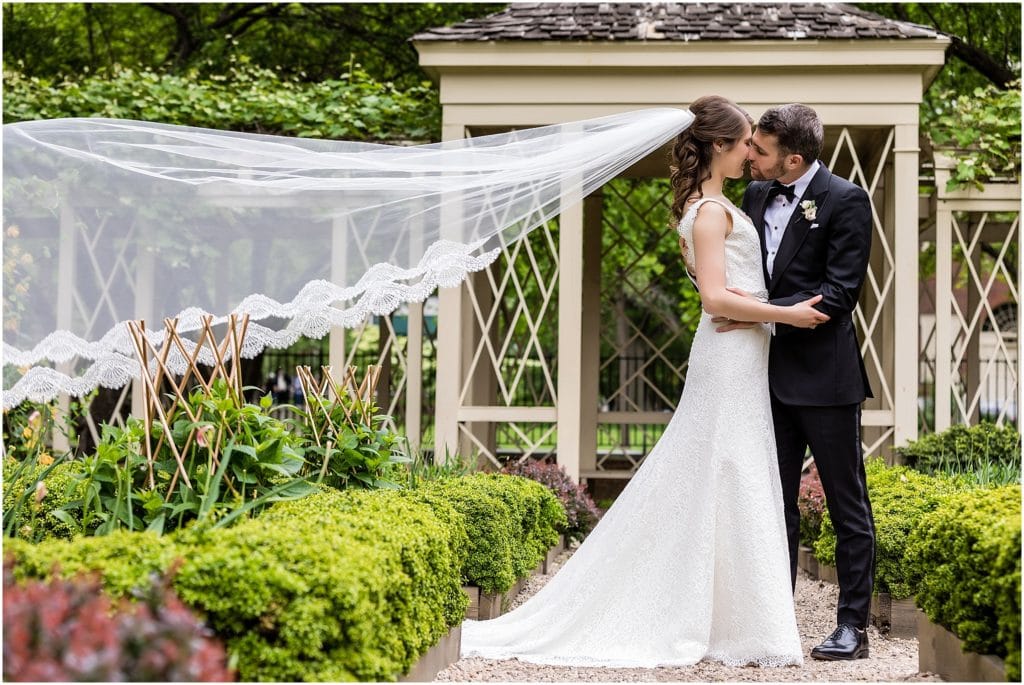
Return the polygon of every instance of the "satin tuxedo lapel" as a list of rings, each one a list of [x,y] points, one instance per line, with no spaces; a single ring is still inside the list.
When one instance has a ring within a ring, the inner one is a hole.
[[[765,284],[770,283],[770,277],[767,270],[767,251],[765,235],[765,231],[764,216],[767,204],[767,197],[771,182],[764,182],[759,190],[758,196],[756,197],[752,215],[753,222],[759,237],[762,257],[761,261]]]
[[[803,243],[812,224],[824,218],[816,218],[814,222],[805,219],[803,210],[798,203],[791,216],[773,263],[773,274],[769,282],[768,289],[770,293]],[[819,215],[829,192],[830,171],[822,163],[819,169],[812,179],[799,203],[810,200],[815,202]],[[761,230],[762,250],[765,251],[763,220],[765,204],[762,200],[760,212],[761,216]]]

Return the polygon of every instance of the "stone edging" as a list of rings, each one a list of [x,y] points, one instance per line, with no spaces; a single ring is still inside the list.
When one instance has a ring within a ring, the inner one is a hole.
[[[495,618],[508,611],[511,601],[517,596],[531,576],[542,573],[546,574],[556,558],[566,547],[566,540],[563,534],[557,544],[548,550],[544,558],[528,577],[520,578],[506,593],[481,593],[479,586],[463,586],[463,590],[471,600],[466,615],[466,619],[485,620]],[[399,682],[430,682],[442,671],[452,664],[459,660],[461,648],[461,624],[452,628],[449,633],[427,651],[414,665],[408,674],[399,679]]]
[[[438,674],[460,658],[461,644],[461,624],[454,627],[436,644],[429,649],[413,666],[407,675],[399,678],[399,682],[432,682]]]
[[[512,601],[524,587],[528,579],[534,575],[547,573],[549,568],[560,553],[565,549],[566,541],[564,536],[560,536],[559,542],[546,553],[545,557],[528,576],[518,579],[510,589],[503,593],[483,593],[479,587],[474,585],[463,586],[463,590],[469,598],[470,603],[467,609],[466,618],[474,620],[489,620],[497,617],[507,612]]]
[[[946,681],[959,682],[1006,682],[1005,662],[995,655],[984,655],[964,650],[962,641],[953,633],[944,627],[933,623],[923,611],[918,610],[919,671],[937,673]]]
[[[892,637],[917,639],[919,644],[919,671],[939,674],[944,680],[955,682],[1005,682],[1005,661],[994,655],[985,655],[963,650],[963,641],[946,628],[931,621],[927,615],[916,606],[914,598],[894,600],[886,593],[872,593],[871,620],[881,632]],[[836,568],[818,562],[809,546],[800,546],[798,554],[798,566],[814,578],[837,584]]]

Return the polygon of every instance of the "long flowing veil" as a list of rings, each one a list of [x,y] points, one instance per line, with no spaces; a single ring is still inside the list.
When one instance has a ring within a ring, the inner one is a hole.
[[[444,143],[405,147],[267,136],[110,119],[64,119],[11,124],[3,127],[4,302],[3,306],[4,408],[26,401],[47,401],[64,392],[77,397],[99,386],[118,388],[140,374],[125,321],[146,319],[154,346],[162,339],[161,321],[177,317],[177,331],[197,330],[208,313],[221,323],[232,313],[251,317],[242,356],[253,357],[267,347],[287,347],[301,336],[320,338],[336,326],[353,327],[370,315],[389,314],[403,303],[424,301],[437,287],[456,286],[470,273],[487,267],[504,245],[517,240],[663,144],[693,121],[687,110],[660,108]]]

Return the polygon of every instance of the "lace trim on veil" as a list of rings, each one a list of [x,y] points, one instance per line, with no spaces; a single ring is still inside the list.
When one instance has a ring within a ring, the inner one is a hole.
[[[501,254],[501,247],[473,255],[482,248],[483,242],[467,244],[441,240],[429,247],[417,267],[408,270],[381,262],[371,267],[355,286],[343,288],[325,280],[310,281],[290,302],[282,303],[258,293],[247,297],[230,313],[251,317],[242,348],[242,358],[254,358],[266,348],[287,348],[302,337],[320,339],[334,327],[354,327],[369,316],[390,314],[404,303],[424,302],[438,287],[458,287],[468,274],[487,268]],[[4,366],[31,367],[13,386],[3,392],[3,409],[9,409],[24,401],[49,402],[61,394],[79,397],[99,387],[118,389],[141,375],[126,322],[122,321],[111,328],[98,340],[91,342],[64,330],[54,331],[31,349],[23,351],[5,343],[3,347]],[[198,308],[189,308],[177,313],[179,333],[199,330],[210,313]],[[35,366],[41,363],[66,364],[77,359],[91,362],[74,376],[46,366]],[[187,367],[185,357],[175,348],[168,357],[167,366],[172,372],[183,373]],[[269,317],[289,319],[287,326],[278,330],[259,325],[257,321]],[[146,330],[146,337],[154,347],[161,345],[165,335],[161,328]],[[212,352],[204,347],[197,358],[201,364],[214,363]],[[228,315],[214,317],[214,324],[227,323]],[[186,351],[191,353],[196,346],[190,341],[184,340]]]

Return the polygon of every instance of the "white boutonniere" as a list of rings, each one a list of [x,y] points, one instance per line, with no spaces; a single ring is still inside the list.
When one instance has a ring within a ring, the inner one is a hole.
[[[815,220],[817,213],[817,207],[814,200],[808,200],[800,203],[803,213],[804,218],[809,221]]]

